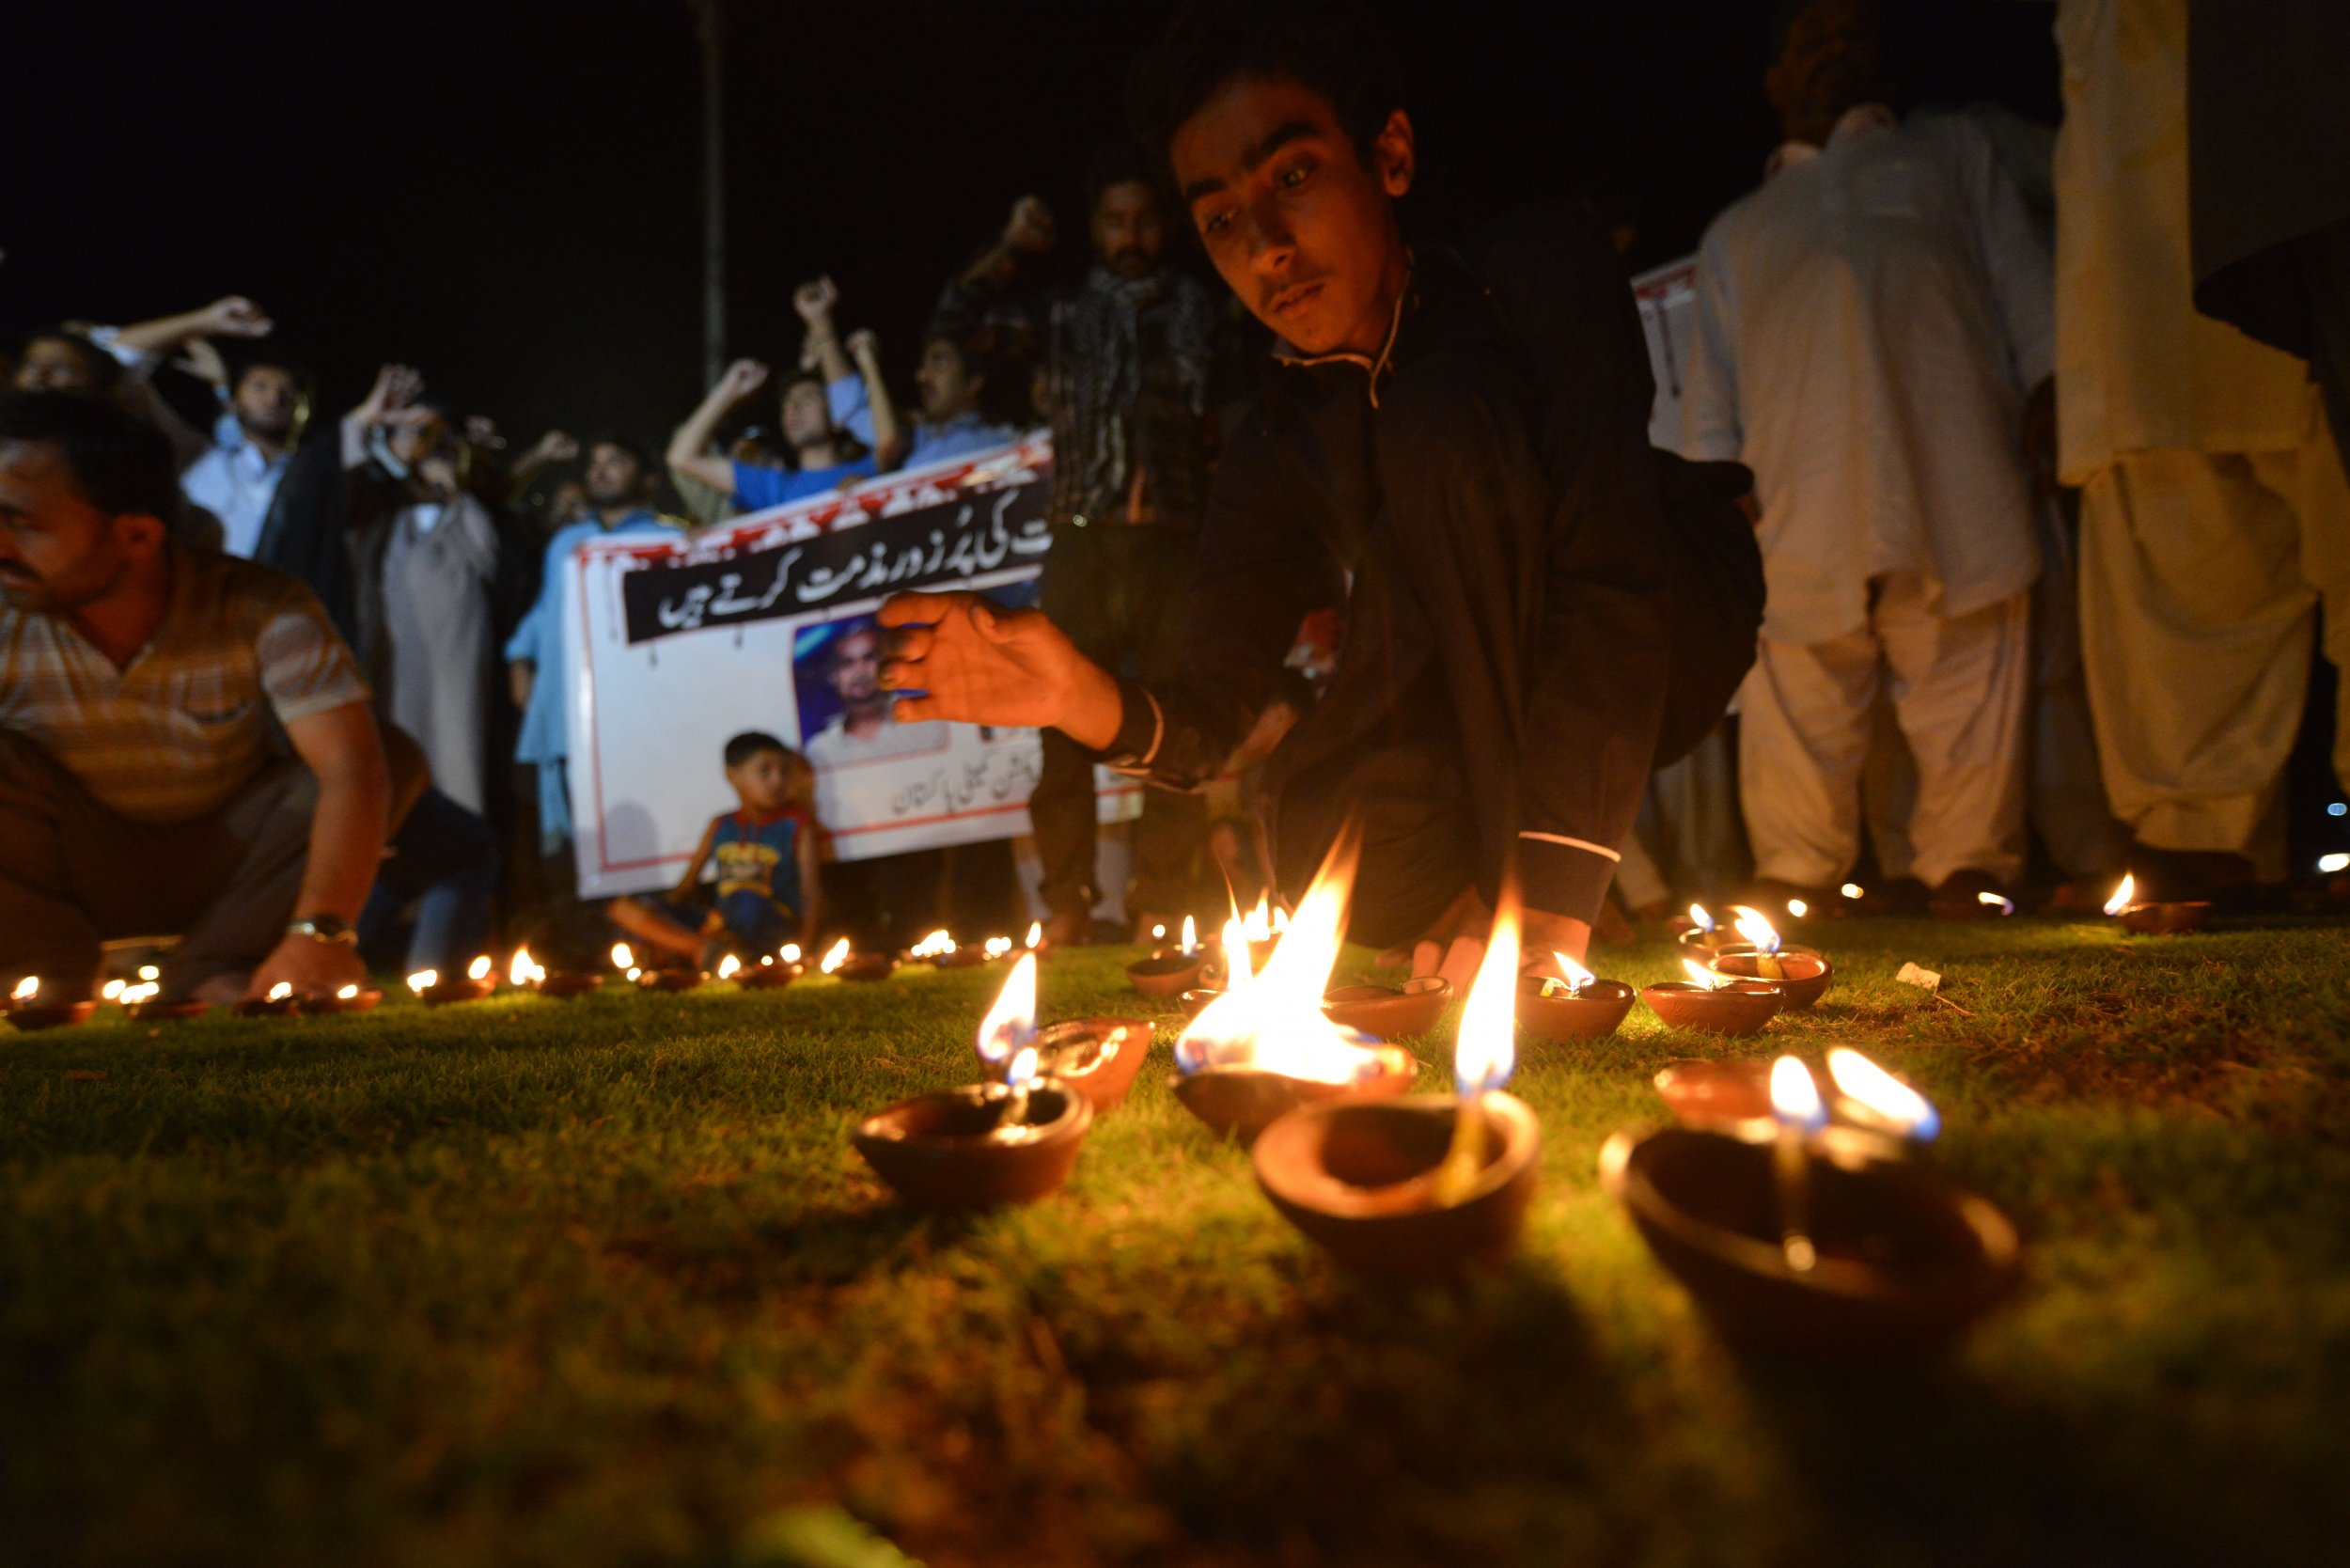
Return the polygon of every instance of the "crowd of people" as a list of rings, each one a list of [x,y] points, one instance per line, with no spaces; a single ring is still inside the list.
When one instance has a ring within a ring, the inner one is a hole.
[[[1355,22],[1308,7],[1198,0],[1136,71],[1133,137],[1104,142],[1085,171],[1089,262],[1073,287],[1050,283],[1057,221],[1036,196],[944,285],[911,362],[894,367],[825,277],[794,291],[802,336],[788,372],[737,359],[659,450],[629,435],[548,432],[523,448],[397,364],[329,428],[261,305],[238,296],[156,321],[41,329],[14,351],[0,425],[0,968],[71,992],[97,983],[104,944],[160,937],[164,991],[211,1000],[347,984],[364,969],[457,968],[494,940],[584,963],[622,933],[651,961],[700,964],[791,940],[902,946],[936,923],[984,935],[1026,915],[1008,845],[851,861],[831,853],[820,774],[895,724],[960,720],[1042,729],[1034,894],[1058,943],[1098,933],[1097,764],[1151,779],[1118,905],[1138,939],[1268,886],[1292,896],[1337,841],[1360,851],[1355,934],[1450,974],[1472,956],[1506,884],[1522,891],[1539,950],[1569,954],[1698,897],[1976,917],[2028,894],[2085,907],[2126,868],[2164,896],[2270,897],[2285,878],[2282,773],[2306,705],[2315,626],[2339,665],[2350,580],[2342,214],[2300,192],[2269,202],[2201,294],[2204,127],[2231,122],[2225,72],[2199,72],[2191,139],[2185,0],[2064,0],[2062,135],[1996,111],[1895,113],[1873,3],[1819,0],[1781,8],[1763,88],[1785,133],[1761,185],[1713,223],[1699,248],[1678,454],[1650,449],[1650,353],[1616,250],[1585,212],[1526,212],[1456,243],[1402,235],[1416,133],[1379,49]],[[585,541],[666,535],[1009,444],[1040,426],[1052,434],[1051,536],[1037,609],[908,595],[830,649],[839,716],[801,748],[753,730],[699,765],[732,792],[672,889],[600,906],[575,895],[571,682],[557,597]],[[2307,244],[2310,260],[2241,277],[2270,251]]]

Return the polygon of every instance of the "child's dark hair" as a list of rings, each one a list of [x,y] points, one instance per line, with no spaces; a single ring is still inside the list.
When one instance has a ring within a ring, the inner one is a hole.
[[[772,751],[780,753],[789,758],[792,755],[791,749],[776,737],[767,732],[754,730],[738,733],[729,739],[723,751],[724,765],[729,769],[741,766],[761,753]]]
[[[1356,8],[1308,0],[1191,0],[1175,16],[1156,43],[1135,60],[1127,77],[1126,112],[1131,132],[1162,168],[1169,166],[1171,142],[1182,125],[1235,76],[1294,82],[1329,99],[1340,123],[1367,162],[1378,134],[1402,101],[1398,76],[1385,42]]]

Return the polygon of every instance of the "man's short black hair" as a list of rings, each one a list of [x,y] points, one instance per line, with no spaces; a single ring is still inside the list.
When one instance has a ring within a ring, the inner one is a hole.
[[[1340,124],[1368,164],[1373,143],[1402,99],[1398,77],[1385,43],[1356,8],[1343,8],[1315,0],[1188,0],[1155,44],[1136,59],[1128,74],[1126,102],[1129,129],[1162,168],[1171,167],[1170,146],[1178,130],[1230,81],[1237,77],[1294,81],[1329,100]]]
[[[1160,191],[1165,183],[1161,171],[1142,147],[1131,137],[1120,136],[1097,143],[1088,160],[1084,180],[1084,193],[1088,212],[1092,212],[1107,191],[1121,184],[1139,183]]]
[[[179,512],[178,467],[170,442],[161,430],[103,398],[75,393],[42,391],[0,395],[0,442],[43,443],[56,446],[73,475],[77,488],[92,506],[110,515],[149,515],[170,524]]]
[[[724,765],[729,769],[741,766],[759,755],[771,751],[790,756],[791,750],[780,739],[768,732],[752,730],[739,733],[730,738],[724,748]]]
[[[962,362],[965,374],[980,382],[974,411],[988,424],[1022,429],[1033,420],[1025,366],[990,350],[995,336],[983,329],[967,335],[943,331],[934,322],[922,342],[926,352],[932,342],[942,342],[953,349]]]
[[[309,396],[315,389],[315,378],[305,365],[291,354],[268,346],[257,346],[232,360],[230,389],[234,390],[251,371],[260,368],[274,368],[282,372],[293,382],[299,395]]]

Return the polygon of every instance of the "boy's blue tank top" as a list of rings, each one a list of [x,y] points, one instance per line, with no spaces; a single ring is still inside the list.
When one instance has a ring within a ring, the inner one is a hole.
[[[716,873],[716,891],[720,901],[741,892],[754,892],[796,914],[802,897],[794,848],[804,822],[800,811],[790,810],[765,823],[755,823],[740,810],[718,817],[711,853]]]

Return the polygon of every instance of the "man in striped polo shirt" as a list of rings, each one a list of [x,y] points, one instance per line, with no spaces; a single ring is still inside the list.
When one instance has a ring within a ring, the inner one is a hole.
[[[103,938],[170,933],[185,938],[164,965],[164,994],[228,1002],[288,983],[299,995],[327,994],[364,976],[350,934],[381,858],[393,795],[382,742],[356,664],[308,588],[251,562],[189,549],[170,537],[177,491],[172,455],[163,433],[97,399],[41,392],[0,398],[0,976],[39,975],[46,996],[85,996],[98,977]]]

